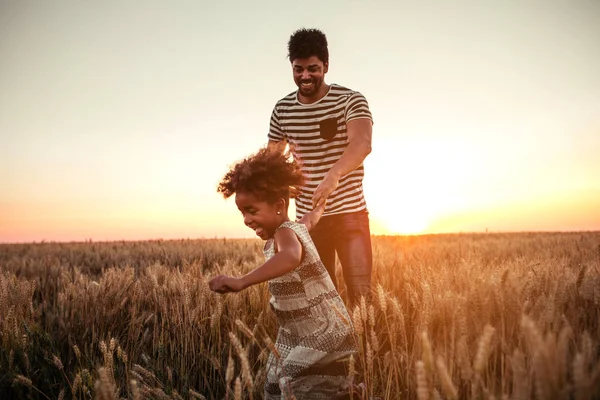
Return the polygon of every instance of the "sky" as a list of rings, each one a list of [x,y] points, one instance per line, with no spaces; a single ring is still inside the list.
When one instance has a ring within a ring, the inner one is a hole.
[[[286,49],[289,36],[298,28],[320,28],[328,37],[331,64],[325,80],[360,91],[367,99],[374,118],[372,152],[366,159],[364,186],[373,234],[412,234],[459,232],[600,230],[600,2],[592,0],[500,1],[251,1],[83,1],[0,0],[0,242],[173,239],[177,238],[252,237],[232,199],[224,200],[216,191],[216,185],[232,164],[266,144],[270,115],[275,102],[296,89]]]

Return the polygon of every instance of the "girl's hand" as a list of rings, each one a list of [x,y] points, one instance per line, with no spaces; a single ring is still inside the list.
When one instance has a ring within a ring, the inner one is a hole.
[[[210,290],[219,293],[238,292],[244,289],[242,281],[238,278],[228,276],[224,275],[219,275],[210,280],[208,283]]]

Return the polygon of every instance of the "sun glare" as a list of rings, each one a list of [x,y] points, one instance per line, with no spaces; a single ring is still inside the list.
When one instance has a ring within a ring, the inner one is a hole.
[[[410,213],[409,209],[407,212],[396,213],[392,215],[388,215],[389,218],[385,221],[383,223],[385,230],[390,234],[408,235],[425,233],[429,225],[428,218],[423,215],[419,215],[419,213]]]
[[[427,233],[438,220],[459,207],[464,207],[468,197],[464,190],[464,184],[474,172],[473,161],[469,155],[474,152],[455,143],[445,143],[426,141],[401,142],[392,140],[387,140],[379,145],[367,159],[364,185],[370,214],[376,223],[376,231],[385,234],[414,234]]]

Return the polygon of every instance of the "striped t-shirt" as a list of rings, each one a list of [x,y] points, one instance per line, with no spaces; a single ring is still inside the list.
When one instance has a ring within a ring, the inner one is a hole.
[[[296,200],[296,218],[300,218],[312,209],[312,197],[315,190],[330,169],[341,157],[348,144],[346,123],[352,119],[367,118],[373,121],[366,98],[360,93],[336,84],[331,84],[328,93],[320,100],[311,104],[301,104],[297,98],[297,91],[291,93],[277,102],[272,113],[268,138],[273,141],[288,141],[293,156],[301,163],[306,185],[299,188],[299,194]],[[365,210],[366,206],[362,184],[365,166],[361,165],[340,179],[338,187],[328,198],[323,216]]]

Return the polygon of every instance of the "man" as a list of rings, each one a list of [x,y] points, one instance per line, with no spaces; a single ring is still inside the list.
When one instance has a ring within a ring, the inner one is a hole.
[[[272,113],[268,137],[270,147],[284,140],[288,143],[295,158],[301,166],[306,182],[296,199],[296,218],[300,219],[319,204],[327,202],[322,218],[310,233],[319,253],[336,287],[338,286],[335,274],[335,253],[339,256],[351,306],[355,305],[362,295],[369,297],[370,291],[372,264],[372,253],[368,213],[362,185],[364,173],[363,161],[371,151],[372,117],[367,101],[362,94],[336,84],[326,84],[324,79],[329,67],[329,56],[326,36],[318,29],[300,29],[292,34],[288,43],[288,55],[292,68],[294,81],[299,88],[277,102]]]

